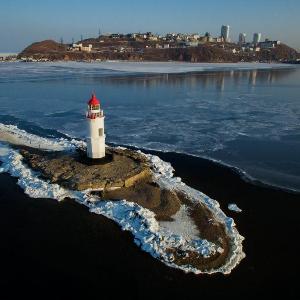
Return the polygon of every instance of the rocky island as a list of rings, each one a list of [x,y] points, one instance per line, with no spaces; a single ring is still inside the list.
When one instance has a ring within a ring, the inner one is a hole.
[[[201,193],[188,187],[172,174],[172,167],[155,156],[145,154],[141,152],[119,147],[106,147],[106,157],[99,160],[92,160],[86,157],[85,150],[85,143],[66,147],[67,141],[49,141],[43,140],[43,147],[35,145],[34,139],[40,142],[40,137],[30,135],[27,140],[22,131],[8,126],[1,128],[1,146],[6,145],[6,154],[0,153],[0,158],[3,163],[2,170],[9,172],[18,178],[26,193],[38,198],[41,194],[34,194],[42,186],[47,192],[52,191],[49,197],[59,199],[72,198],[89,207],[92,212],[103,214],[116,221],[126,230],[130,230],[133,234],[135,243],[156,258],[170,266],[181,269],[187,272],[202,273],[213,273],[217,272],[228,273],[237,265],[244,256],[242,249],[242,238],[238,233],[231,218],[226,217],[219,207],[218,203]]]
[[[195,224],[202,238],[217,245],[220,250],[212,256],[208,257],[202,256],[195,252],[191,251],[185,255],[176,248],[167,250],[174,255],[174,263],[181,265],[191,265],[202,271],[220,267],[224,264],[229,255],[230,249],[230,240],[226,234],[225,225],[218,221],[210,210],[200,202],[196,204],[191,201],[186,194],[162,187],[154,180],[150,162],[141,154],[133,150],[125,149],[111,148],[107,149],[108,154],[111,155],[111,160],[107,160],[99,163],[89,161],[81,151],[70,154],[62,152],[48,152],[26,147],[20,150],[25,162],[33,169],[40,172],[42,178],[74,190],[89,190],[92,195],[96,196],[97,201],[108,199],[117,201],[122,199],[126,199],[126,201],[133,202],[153,212],[157,221],[164,221],[173,222],[172,218],[180,209],[184,204],[187,208],[188,213]]]

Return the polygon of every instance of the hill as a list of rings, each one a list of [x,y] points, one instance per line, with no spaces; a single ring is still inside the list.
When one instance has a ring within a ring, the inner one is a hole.
[[[49,53],[54,53],[59,52],[66,51],[66,45],[63,45],[56,42],[52,40],[45,40],[43,41],[34,43],[25,48],[19,55],[34,55],[40,53],[48,54]]]
[[[91,38],[76,44],[76,48],[71,45],[58,43],[52,40],[46,40],[34,43],[24,49],[17,57],[26,60],[82,60],[86,61],[95,60],[113,60],[154,61],[170,61],[203,62],[239,62],[243,61],[248,62],[254,61],[269,62],[284,62],[296,60],[299,56],[296,50],[284,44],[279,44],[273,47],[266,49],[259,49],[259,51],[245,49],[238,45],[233,43],[205,43],[194,46],[187,47],[179,43],[169,43],[165,49],[162,43],[150,41],[136,41],[131,39],[125,38],[114,39],[110,38],[101,39]],[[90,50],[87,45],[91,45]]]

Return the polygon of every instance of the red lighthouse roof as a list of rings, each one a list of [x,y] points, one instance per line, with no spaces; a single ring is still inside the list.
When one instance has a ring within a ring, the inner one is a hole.
[[[94,105],[92,106],[100,105],[100,101],[96,98],[95,93],[93,93],[91,98],[88,103],[88,105]]]

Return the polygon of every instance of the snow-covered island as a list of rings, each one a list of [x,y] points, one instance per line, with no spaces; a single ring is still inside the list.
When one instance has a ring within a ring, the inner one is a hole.
[[[212,273],[219,272],[227,274],[245,257],[242,246],[243,237],[239,234],[232,219],[226,216],[220,208],[218,202],[183,183],[180,178],[173,176],[173,169],[171,165],[163,161],[159,157],[119,147],[107,147],[107,156],[105,161],[91,163],[82,152],[87,145],[82,141],[44,138],[26,132],[10,125],[2,125],[0,129],[0,159],[1,163],[0,172],[7,172],[18,178],[18,183],[30,197],[39,198],[52,198],[60,201],[66,198],[71,198],[88,207],[91,212],[103,215],[115,221],[125,230],[130,231],[133,235],[135,243],[142,249],[169,266],[189,272],[200,273]]]

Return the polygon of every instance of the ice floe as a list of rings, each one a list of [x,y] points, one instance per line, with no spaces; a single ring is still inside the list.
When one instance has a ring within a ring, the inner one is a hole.
[[[263,69],[270,69],[290,68],[294,67],[291,65],[275,63],[249,63],[245,62],[237,63],[200,63],[178,62],[140,62],[120,61],[116,61],[94,62],[90,63],[84,62],[64,62],[62,61],[38,63],[40,62],[26,63],[26,64],[19,62],[13,64],[5,63],[1,64],[2,72],[8,74],[14,74],[15,79],[19,78],[23,80],[24,78],[31,79],[36,79],[41,76],[54,77],[58,78],[62,76],[65,78],[70,78],[79,76],[102,75],[111,75],[112,70],[115,74],[121,73],[146,73],[161,74],[184,73],[195,72],[218,71],[258,70]],[[0,76],[0,81],[5,79],[5,77]]]
[[[197,72],[214,71],[249,70],[262,69],[285,68],[289,67],[285,64],[280,64],[258,63],[198,63],[176,62],[136,62],[116,61],[100,62],[99,67],[103,69],[107,69],[117,71],[130,72],[153,73],[178,73]]]
[[[242,208],[241,210],[235,203],[232,203],[228,204],[228,209],[232,211],[238,212],[238,213],[242,212]]]

